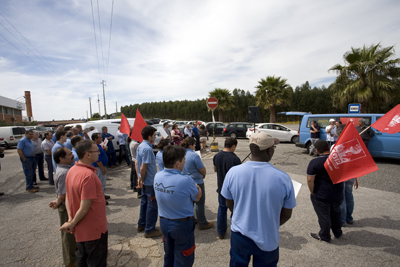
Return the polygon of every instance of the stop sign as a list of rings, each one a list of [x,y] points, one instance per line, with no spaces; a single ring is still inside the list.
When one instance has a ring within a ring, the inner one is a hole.
[[[207,99],[207,104],[208,108],[213,109],[215,109],[218,105],[218,101],[215,97],[211,97]]]

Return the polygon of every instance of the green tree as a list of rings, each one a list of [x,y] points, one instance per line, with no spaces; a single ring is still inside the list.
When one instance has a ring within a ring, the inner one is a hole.
[[[257,100],[256,104],[262,108],[269,109],[270,113],[270,122],[276,123],[276,106],[282,106],[289,105],[292,97],[293,91],[291,87],[286,83],[288,79],[281,79],[281,77],[269,76],[265,79],[261,79],[258,83],[260,84],[254,88],[258,88],[255,93]]]
[[[233,106],[233,101],[231,93],[228,89],[215,88],[213,91],[209,92],[209,97],[215,97],[218,101],[218,106],[217,108],[219,112],[219,121],[223,123],[224,116],[223,118],[224,111],[231,109]]]
[[[378,106],[384,103],[391,103],[393,95],[397,94],[399,89],[396,85],[400,75],[400,69],[398,65],[400,62],[400,58],[392,59],[394,55],[394,51],[393,46],[382,48],[380,44],[368,46],[363,45],[363,48],[351,48],[351,51],[346,52],[343,57],[345,62],[344,66],[337,64],[329,69],[329,71],[335,71],[338,75],[333,85],[333,106],[342,107],[353,101],[361,103],[361,113],[367,113],[371,106]]]
[[[101,118],[100,114],[98,113],[94,113],[92,116],[91,120],[100,120]]]

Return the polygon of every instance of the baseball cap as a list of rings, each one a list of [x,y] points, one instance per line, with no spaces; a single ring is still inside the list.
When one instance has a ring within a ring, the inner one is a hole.
[[[328,121],[331,122],[335,122],[335,119],[332,118]]]
[[[264,132],[257,132],[252,135],[250,139],[249,145],[252,144],[254,144],[258,146],[260,150],[265,150],[277,144],[279,144],[279,140]]]

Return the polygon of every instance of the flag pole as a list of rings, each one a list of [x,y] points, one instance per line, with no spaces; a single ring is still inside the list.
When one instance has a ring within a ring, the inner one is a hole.
[[[370,128],[372,127],[370,126],[369,126],[361,132],[358,134],[360,135],[366,131]]]

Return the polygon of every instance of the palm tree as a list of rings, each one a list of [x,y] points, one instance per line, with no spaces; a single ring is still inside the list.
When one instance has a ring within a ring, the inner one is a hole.
[[[276,121],[276,114],[275,110],[276,106],[282,105],[286,105],[290,104],[291,94],[293,91],[291,87],[286,83],[288,79],[281,79],[281,77],[269,76],[265,79],[261,79],[258,83],[260,84],[254,88],[258,88],[255,93],[257,100],[256,104],[261,107],[265,109],[270,109],[270,122],[275,123]]]
[[[215,88],[213,91],[209,92],[209,97],[215,97],[218,101],[218,108],[217,106],[219,113],[219,121],[222,122],[223,122],[223,112],[232,108],[233,106],[233,101],[231,93],[228,89]]]
[[[391,59],[394,54],[393,46],[382,48],[380,44],[368,46],[363,45],[363,48],[351,48],[351,51],[346,52],[343,57],[345,61],[344,66],[337,64],[327,71],[335,71],[338,75],[333,85],[333,105],[337,107],[345,105],[352,101],[360,102],[361,106],[361,113],[368,113],[368,105],[380,105],[383,103],[391,103],[392,97],[399,89],[396,85],[400,76],[400,69],[398,65],[400,62],[400,58]]]

